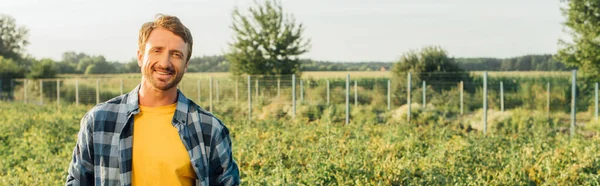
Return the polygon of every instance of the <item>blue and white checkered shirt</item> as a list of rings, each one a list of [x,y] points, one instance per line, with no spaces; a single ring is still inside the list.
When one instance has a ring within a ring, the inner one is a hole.
[[[140,112],[138,104],[138,93],[140,84],[133,91],[97,105],[85,114],[81,121],[77,141],[68,170],[66,185],[122,185],[127,186],[131,185],[132,157],[132,138],[134,123],[134,116]],[[180,137],[190,157],[190,161],[198,179],[196,185],[240,185],[239,167],[232,157],[231,141],[227,127],[217,118],[187,98],[178,90],[176,110],[172,122],[173,127],[177,128]]]

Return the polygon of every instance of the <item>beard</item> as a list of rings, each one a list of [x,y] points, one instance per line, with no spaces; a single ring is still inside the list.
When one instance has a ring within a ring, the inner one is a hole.
[[[183,77],[183,73],[181,73],[172,68],[165,68],[155,67],[151,69],[150,69],[144,73],[144,77],[149,84],[154,88],[159,90],[166,91],[178,85],[178,84],[182,79]],[[155,70],[160,70],[165,71],[171,74],[171,78],[165,80],[154,77],[153,73],[154,74],[159,73]]]

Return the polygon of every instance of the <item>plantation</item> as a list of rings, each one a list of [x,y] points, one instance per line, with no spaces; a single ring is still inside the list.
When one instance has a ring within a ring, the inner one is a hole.
[[[348,125],[343,124],[343,105],[326,106],[305,104],[300,105],[295,119],[284,116],[279,119],[266,119],[249,122],[241,117],[225,113],[240,113],[240,106],[232,104],[221,104],[215,112],[231,130],[233,143],[234,156],[241,169],[241,177],[244,185],[393,185],[405,184],[512,185],[537,184],[560,185],[598,185],[600,178],[600,136],[594,135],[600,127],[592,122],[578,128],[577,135],[570,139],[568,133],[558,129],[569,125],[557,119],[549,119],[543,113],[517,109],[501,114],[490,110],[490,129],[485,137],[470,120],[481,121],[477,111],[461,117],[431,107],[414,110],[411,124],[405,123],[403,107],[389,111],[368,105],[352,109],[352,122]],[[48,105],[42,106],[31,104],[0,102],[0,185],[63,185],[79,125],[79,119],[90,106],[66,106]],[[266,112],[286,113],[286,108],[255,111],[258,117]],[[421,108],[417,103],[412,108]]]

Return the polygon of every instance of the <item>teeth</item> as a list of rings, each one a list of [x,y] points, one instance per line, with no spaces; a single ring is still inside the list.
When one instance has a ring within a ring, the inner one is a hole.
[[[157,71],[158,74],[163,75],[167,75],[170,73],[166,72],[161,72]]]

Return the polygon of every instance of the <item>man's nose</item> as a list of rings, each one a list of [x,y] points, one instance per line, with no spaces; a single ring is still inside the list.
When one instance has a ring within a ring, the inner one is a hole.
[[[166,52],[162,52],[158,60],[158,62],[157,64],[161,67],[167,69],[171,67],[171,60],[170,55],[168,51],[164,51]]]

